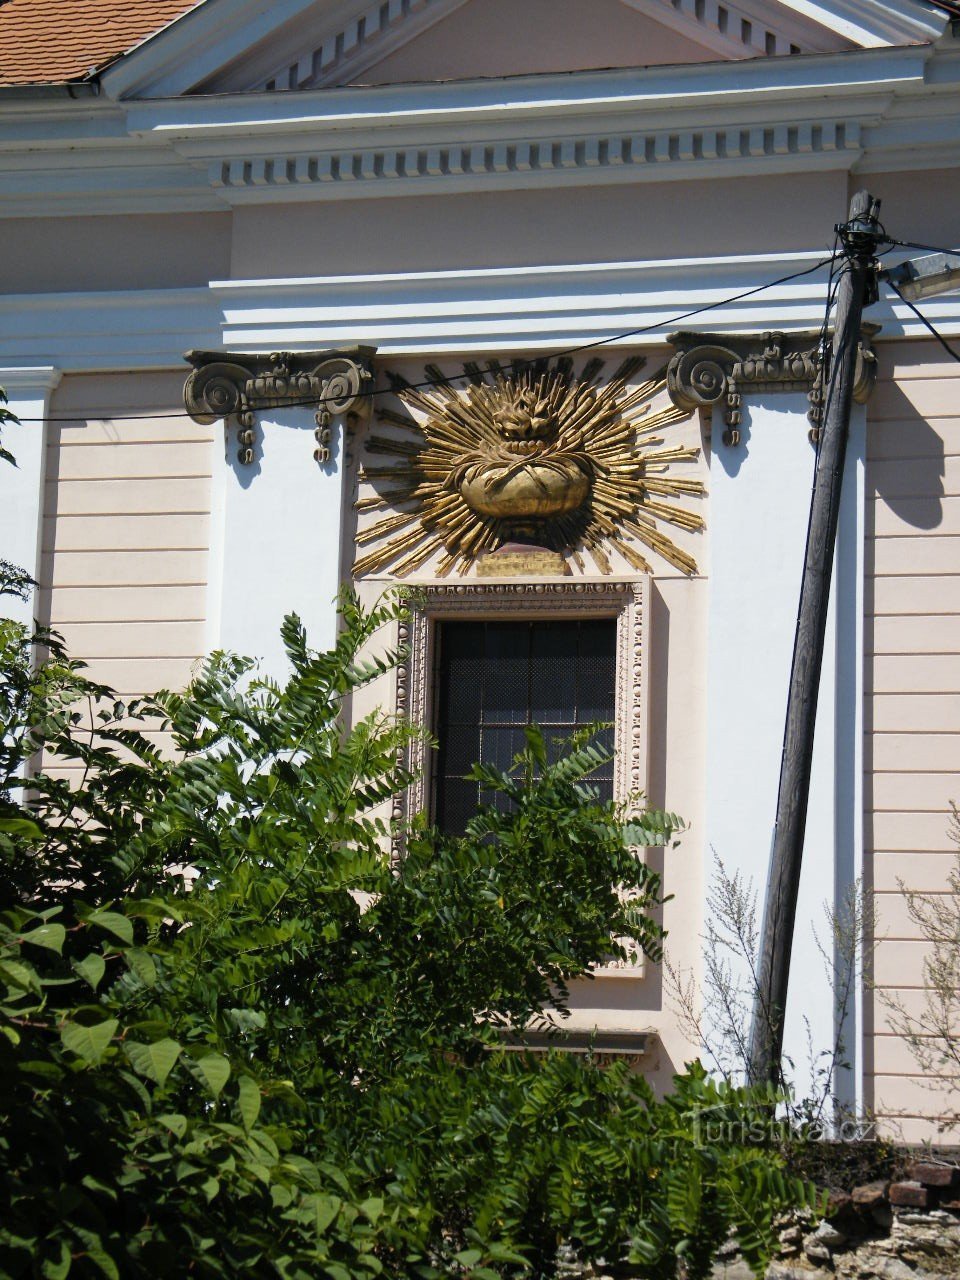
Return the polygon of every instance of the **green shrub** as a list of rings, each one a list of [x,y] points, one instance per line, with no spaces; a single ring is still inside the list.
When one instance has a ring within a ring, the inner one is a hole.
[[[649,913],[660,884],[633,847],[672,842],[679,820],[653,810],[630,816],[582,781],[606,757],[585,738],[552,767],[536,728],[510,776],[483,771],[484,784],[512,797],[511,812],[480,811],[461,840],[415,825],[398,867],[387,857],[389,800],[409,782],[400,761],[411,728],[377,713],[345,732],[339,710],[345,698],[392,667],[397,655],[363,659],[369,641],[401,611],[395,600],[367,612],[345,595],[340,636],[333,652],[312,652],[295,617],[283,624],[291,674],[284,686],[258,677],[247,659],[214,654],[187,690],[129,706],[87,680],[52,635],[30,636],[14,622],[0,623],[0,1108],[0,1276],[200,1276],[327,1277],[552,1274],[558,1243],[568,1241],[582,1258],[632,1259],[642,1276],[702,1275],[731,1228],[758,1268],[772,1251],[771,1213],[807,1195],[765,1148],[702,1140],[702,1114],[766,1115],[772,1099],[716,1086],[697,1068],[677,1078],[675,1094],[658,1102],[640,1077],[558,1052],[536,1057],[501,1050],[500,1032],[542,1025],[548,1005],[563,1017],[569,984],[622,950],[624,937],[656,959],[661,936]],[[160,716],[174,736],[175,753],[162,758],[148,732]],[[42,749],[42,766],[23,784],[25,766]]]

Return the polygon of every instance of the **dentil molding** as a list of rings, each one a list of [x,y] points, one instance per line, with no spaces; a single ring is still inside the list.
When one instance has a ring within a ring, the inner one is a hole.
[[[567,176],[582,181],[612,182],[626,178],[661,177],[680,169],[690,178],[725,172],[781,171],[785,168],[848,168],[862,153],[861,127],[857,119],[841,118],[763,125],[662,130],[628,134],[596,133],[578,137],[560,134],[554,137],[426,146],[394,146],[302,154],[241,155],[209,162],[208,183],[227,204],[274,199],[320,198],[357,194],[358,187],[388,195],[412,185],[442,184],[445,189],[471,189],[478,180],[493,185],[535,185]]]

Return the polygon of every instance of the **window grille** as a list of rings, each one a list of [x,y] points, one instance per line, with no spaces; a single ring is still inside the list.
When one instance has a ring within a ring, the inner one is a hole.
[[[445,621],[437,623],[435,684],[437,714],[434,726],[439,746],[434,778],[434,819],[443,830],[459,835],[479,803],[494,799],[475,782],[464,780],[464,775],[477,760],[506,770],[524,745],[523,726],[537,722],[544,731],[550,757],[554,759],[577,727],[599,721],[609,724],[597,740],[612,748],[614,740],[617,627],[615,618],[561,620]],[[605,799],[613,796],[614,766],[611,760],[589,779]]]

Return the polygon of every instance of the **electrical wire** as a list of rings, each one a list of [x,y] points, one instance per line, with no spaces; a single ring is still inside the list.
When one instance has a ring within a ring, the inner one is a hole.
[[[885,242],[890,248],[897,247],[908,248],[948,255],[956,255],[960,254],[960,250],[954,248],[948,249],[935,246],[885,237]]]
[[[960,353],[951,346],[946,339],[936,328],[930,320],[926,318],[914,303],[906,298],[892,281],[887,280],[886,282],[897,296],[913,313],[930,332],[948,354],[955,360],[960,362]]]
[[[831,270],[836,258],[835,253],[811,266],[753,287],[714,303],[702,305],[664,320],[548,354],[533,357],[513,363],[513,368],[518,370],[535,365],[539,361],[566,357],[660,329],[670,328],[682,321],[713,310],[717,310],[769,289],[809,275],[830,264]],[[117,415],[102,419],[110,422],[131,421],[142,421],[145,416],[155,419],[191,418],[185,410],[144,414]],[[465,373],[410,384],[404,389],[415,390],[433,387],[449,386],[469,379]],[[38,424],[87,422],[89,418],[80,416],[19,417],[18,422]],[[309,397],[302,399],[284,401],[283,407],[319,407],[340,397]],[[356,399],[371,399],[384,395],[394,395],[393,387],[358,392]]]

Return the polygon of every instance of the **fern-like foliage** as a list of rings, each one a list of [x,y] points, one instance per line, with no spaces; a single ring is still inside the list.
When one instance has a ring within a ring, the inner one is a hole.
[[[735,1118],[770,1101],[716,1091],[700,1072],[679,1077],[673,1097],[659,1103],[639,1076],[559,1053],[534,1058],[501,1050],[500,1031],[561,1021],[570,984],[628,946],[656,958],[662,937],[651,912],[661,888],[637,846],[673,843],[681,824],[673,816],[601,801],[588,777],[607,757],[585,736],[552,765],[536,728],[510,772],[473,771],[505,804],[478,811],[463,839],[448,839],[414,819],[399,866],[390,861],[392,798],[411,781],[402,763],[412,727],[378,712],[347,728],[345,705],[398,661],[387,639],[404,611],[395,597],[367,610],[346,593],[335,648],[318,653],[293,615],[282,625],[290,677],[274,682],[236,655],[214,653],[186,689],[130,704],[90,680],[53,634],[0,622],[0,1244],[0,1277],[279,1277],[288,1280],[553,1274],[558,1241],[567,1240],[583,1258],[633,1257],[641,1275],[672,1276],[680,1260],[696,1280],[731,1226],[758,1267],[771,1250],[770,1214],[802,1195],[767,1148],[699,1141],[696,1116],[716,1105]],[[170,734],[171,751],[156,749],[157,724]]]

